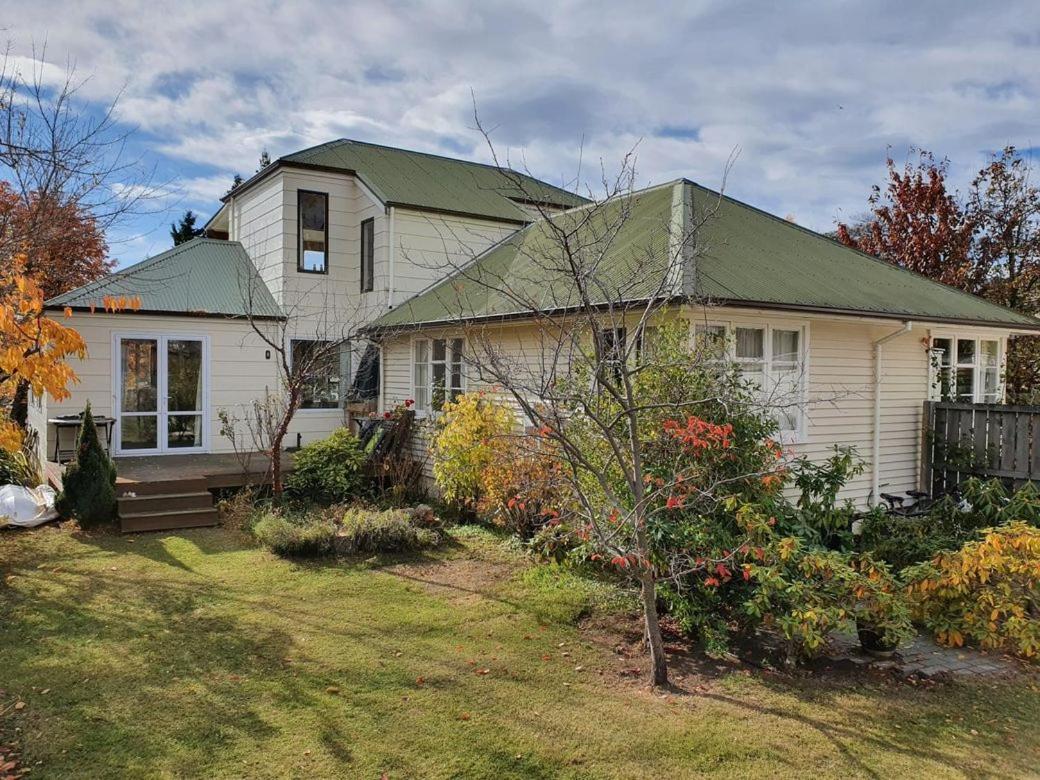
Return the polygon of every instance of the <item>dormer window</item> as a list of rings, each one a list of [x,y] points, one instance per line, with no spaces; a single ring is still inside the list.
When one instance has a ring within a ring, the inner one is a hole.
[[[328,273],[328,195],[324,193],[298,190],[298,234],[299,238],[298,255],[298,271],[308,273]]]

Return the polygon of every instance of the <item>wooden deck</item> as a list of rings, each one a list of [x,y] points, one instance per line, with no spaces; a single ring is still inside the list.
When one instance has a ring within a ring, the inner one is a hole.
[[[116,489],[121,529],[125,532],[174,529],[215,525],[219,521],[212,491],[252,485],[270,484],[270,459],[265,455],[256,452],[250,459],[247,470],[234,454],[209,454],[121,457],[114,458],[117,471]],[[61,466],[48,462],[45,467],[48,480],[57,490],[61,488]],[[292,455],[286,452],[283,456],[283,470],[291,471]]]

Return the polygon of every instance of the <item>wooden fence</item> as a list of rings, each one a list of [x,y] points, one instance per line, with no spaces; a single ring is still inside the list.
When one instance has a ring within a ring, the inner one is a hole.
[[[925,487],[935,495],[954,488],[968,477],[999,478],[1010,486],[1017,487],[1030,480],[1040,483],[1040,407],[944,402],[926,402],[924,411],[923,476]]]

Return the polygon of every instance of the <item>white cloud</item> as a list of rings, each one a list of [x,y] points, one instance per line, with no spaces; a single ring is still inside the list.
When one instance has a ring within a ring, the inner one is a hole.
[[[528,3],[296,2],[259,7],[243,0],[197,4],[175,12],[161,4],[90,0],[78,3],[45,1],[21,5],[7,23],[18,54],[27,57],[31,41],[47,38],[48,63],[60,68],[67,56],[89,80],[83,94],[103,102],[122,92],[121,117],[146,132],[151,149],[186,172],[177,185],[191,203],[225,192],[231,171],[251,173],[261,147],[276,155],[341,136],[487,159],[487,150],[473,129],[471,92],[510,159],[555,182],[573,180],[583,138],[583,169],[594,184],[601,160],[609,170],[637,143],[640,172],[647,183],[683,175],[717,186],[733,149],[741,151],[729,181],[730,192],[780,214],[795,213],[802,224],[830,230],[836,215],[862,212],[870,185],[881,177],[889,145],[899,158],[912,143],[952,158],[954,178],[963,185],[987,153],[1008,143],[1031,147],[1040,121],[1040,46],[1022,31],[1036,11],[1030,0],[1013,0],[994,6],[964,2],[788,3],[663,2],[640,5],[617,1],[567,0],[537,8]]]

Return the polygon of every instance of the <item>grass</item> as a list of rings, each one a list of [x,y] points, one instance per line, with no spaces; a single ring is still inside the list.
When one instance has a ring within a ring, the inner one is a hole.
[[[126,537],[47,530],[0,535],[0,689],[0,742],[18,739],[32,778],[192,776],[219,777],[507,777],[868,776],[1028,776],[1040,765],[1040,689],[1031,676],[1012,681],[918,687],[881,680],[811,681],[729,671],[685,678],[687,693],[658,696],[618,673],[642,661],[618,658],[608,637],[596,641],[573,624],[579,615],[618,606],[618,598],[563,571],[530,569],[499,541],[472,531],[458,533],[453,549],[396,566],[385,560],[292,563],[277,558],[220,529]]]

